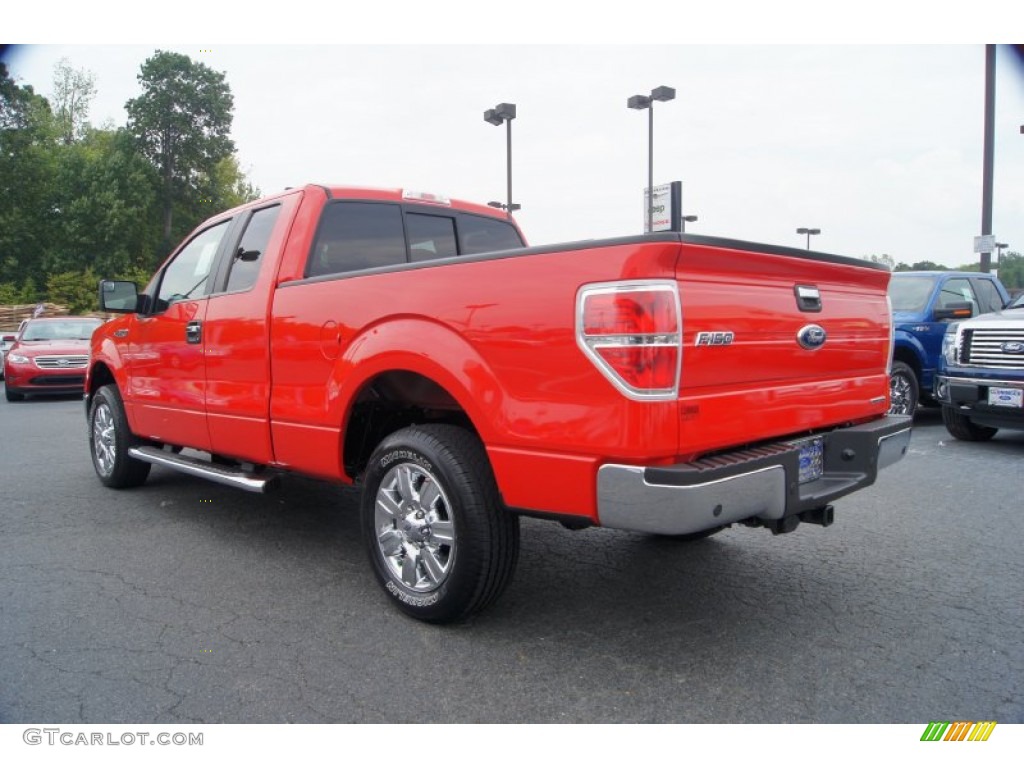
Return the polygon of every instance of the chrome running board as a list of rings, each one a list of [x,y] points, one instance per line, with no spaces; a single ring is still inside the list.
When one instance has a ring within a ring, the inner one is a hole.
[[[279,477],[275,474],[261,474],[229,469],[201,459],[183,456],[158,448],[146,446],[136,446],[128,449],[128,455],[132,458],[176,470],[188,474],[253,493],[266,493],[278,485]]]

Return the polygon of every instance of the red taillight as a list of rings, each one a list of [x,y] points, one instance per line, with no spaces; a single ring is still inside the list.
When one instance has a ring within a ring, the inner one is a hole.
[[[680,315],[678,294],[675,282],[657,281],[637,281],[633,282],[597,284],[583,287],[577,296],[577,337],[580,347],[619,390],[633,399],[667,399],[677,396],[680,359]]]

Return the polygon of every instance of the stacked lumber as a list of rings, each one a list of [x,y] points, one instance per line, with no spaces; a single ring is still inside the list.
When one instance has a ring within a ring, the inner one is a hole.
[[[63,316],[70,314],[67,307],[48,302],[36,304],[0,305],[0,331],[16,331],[22,320],[32,318],[40,306],[42,308],[37,315],[43,317]]]

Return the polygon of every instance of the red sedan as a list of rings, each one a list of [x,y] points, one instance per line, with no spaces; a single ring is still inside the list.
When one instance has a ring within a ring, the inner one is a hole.
[[[14,344],[5,354],[5,396],[8,401],[20,401],[28,394],[75,394],[83,391],[85,373],[89,358],[89,343],[93,331],[103,323],[102,319],[87,317],[54,317],[29,320],[24,326]]]

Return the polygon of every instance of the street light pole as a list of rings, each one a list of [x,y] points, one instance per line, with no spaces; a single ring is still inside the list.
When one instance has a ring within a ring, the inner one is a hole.
[[[507,130],[506,134],[507,140],[507,200],[505,205],[500,207],[505,208],[508,217],[512,216],[512,211],[517,209],[521,206],[512,203],[512,121],[516,116],[516,105],[509,103],[500,103],[493,109],[485,110],[484,115],[485,121],[497,127],[506,122]]]
[[[818,235],[822,231],[818,228],[805,228],[801,227],[795,231],[799,234],[806,234],[806,247],[808,251],[810,248],[810,239],[811,235]]]
[[[694,215],[686,215],[681,217],[680,221],[681,223],[681,232],[685,232],[685,226],[687,222],[695,222],[698,220],[698,216]]]
[[[992,233],[992,176],[995,153],[995,45],[985,45],[985,113],[984,142],[982,146],[981,191],[981,238]],[[987,273],[992,267],[992,254],[986,251],[981,254],[980,270]]]
[[[658,101],[669,101],[674,99],[676,94],[675,89],[665,86],[659,86],[653,90],[649,96],[635,95],[628,98],[627,107],[633,109],[647,109],[649,113],[648,148],[648,182],[646,198],[646,229],[648,233],[653,232],[653,154],[654,132],[653,102]]]
[[[507,193],[506,197],[508,209],[507,212],[509,217],[511,217],[513,204],[512,199],[512,117],[514,117],[514,106],[513,109],[513,115],[506,120],[507,156],[506,168],[507,172]]]
[[[653,163],[654,121],[654,113],[653,100],[651,100],[648,107],[649,119],[648,144],[649,148],[648,157],[648,178],[646,202],[647,214],[647,233],[653,232]]]
[[[995,86],[996,64],[996,48],[994,44],[985,45],[985,90],[984,109],[983,176],[981,235],[984,237],[992,234],[993,180],[994,162]],[[986,251],[980,254],[980,271],[989,273],[991,266],[991,253]]]
[[[1001,261],[1001,257],[1003,249],[1007,248],[1009,244],[1005,243],[996,242],[994,245],[996,249],[996,266],[997,270]]]

